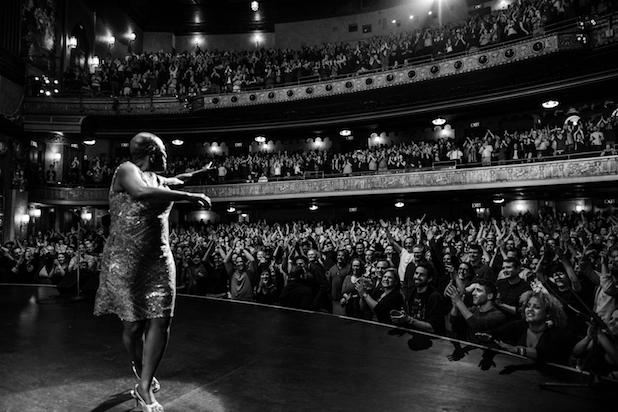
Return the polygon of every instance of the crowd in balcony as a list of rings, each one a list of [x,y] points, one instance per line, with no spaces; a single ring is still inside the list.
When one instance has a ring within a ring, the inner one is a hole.
[[[297,50],[265,49],[242,51],[218,50],[201,50],[198,46],[194,51],[150,52],[128,55],[123,58],[114,58],[109,55],[102,59],[93,74],[79,67],[70,68],[65,74],[63,85],[65,91],[78,91],[95,96],[133,97],[144,96],[185,96],[225,92],[237,92],[257,88],[270,88],[278,85],[293,83],[303,79],[325,79],[362,72],[399,67],[423,56],[436,57],[543,33],[548,24],[576,16],[592,7],[579,7],[571,0],[518,0],[510,3],[508,7],[484,16],[472,16],[462,22],[433,27],[426,27],[391,35],[373,37],[354,43],[323,44],[318,46],[307,46]],[[593,2],[592,11],[604,13],[611,9],[612,1],[600,0]]]
[[[558,212],[550,207],[496,220],[487,215],[478,220],[436,219],[426,216],[339,222],[305,221],[206,224],[202,222],[172,229],[170,240],[177,268],[177,287],[179,292],[271,304],[375,320],[394,325],[486,344],[541,362],[576,363],[583,369],[606,375],[618,370],[618,242],[618,218],[611,212]],[[56,284],[61,295],[70,296],[76,293],[78,266],[82,293],[91,294],[97,289],[100,254],[105,242],[104,228],[92,230],[74,228],[67,233],[47,232],[30,233],[26,240],[6,243],[0,251],[0,274],[2,281]],[[462,359],[469,349],[456,344],[451,359]],[[483,355],[482,368],[491,368],[493,352],[489,351]]]
[[[212,170],[193,179],[189,184],[207,184],[264,182],[288,179],[339,177],[365,173],[370,174],[422,170],[440,165],[449,166],[485,166],[505,164],[512,162],[534,162],[553,159],[557,156],[586,153],[590,156],[602,156],[615,155],[615,131],[618,126],[618,117],[605,115],[594,110],[588,115],[572,114],[571,120],[564,123],[517,131],[495,131],[478,128],[478,132],[471,132],[464,140],[448,139],[421,141],[411,139],[403,143],[375,145],[367,148],[349,151],[339,150],[272,151],[264,150],[245,155],[171,156],[165,174],[169,176],[198,170],[213,161]],[[27,171],[20,164],[14,171],[13,187],[25,188],[27,181],[35,185],[46,184],[82,185],[92,187],[109,185],[116,166],[129,158],[98,155],[94,156],[73,157],[64,167],[63,178],[59,180],[55,163],[50,164],[46,171],[41,163],[31,165]]]

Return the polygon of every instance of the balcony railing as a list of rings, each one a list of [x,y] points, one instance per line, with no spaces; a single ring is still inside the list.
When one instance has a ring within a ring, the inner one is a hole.
[[[372,172],[335,178],[324,178],[301,180],[286,180],[261,183],[227,184],[208,186],[189,186],[187,190],[197,192],[204,192],[217,202],[264,200],[296,198],[309,198],[380,194],[413,193],[458,190],[493,189],[500,190],[511,187],[538,187],[550,185],[580,184],[590,182],[614,182],[618,180],[618,156],[614,155],[610,156],[580,159],[576,155],[566,155],[560,160],[538,163],[523,160],[513,161],[491,167],[479,167],[475,165],[464,166],[452,164],[439,165],[440,170],[404,171],[377,174]],[[94,188],[38,187],[30,191],[30,201],[52,204],[93,205],[107,204],[108,188]]]

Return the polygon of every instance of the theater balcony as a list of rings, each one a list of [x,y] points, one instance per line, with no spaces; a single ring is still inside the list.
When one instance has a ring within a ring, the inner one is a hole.
[[[615,54],[615,36],[607,37],[606,33],[612,19],[607,17],[598,21],[589,36],[595,41],[582,42],[576,28],[576,22],[544,35],[439,58],[416,61],[407,66],[389,70],[359,73],[355,75],[319,81],[315,79],[265,90],[251,90],[228,94],[197,96],[188,100],[160,97],[144,98],[26,97],[23,107],[25,132],[52,130],[73,133],[77,131],[99,138],[125,135],[146,129],[164,133],[189,133],[237,131],[260,128],[271,129],[301,123],[347,122],[370,116],[372,120],[473,104],[486,100],[491,96],[491,103],[535,93],[566,91],[573,87],[585,87],[603,82],[615,82],[618,63],[607,57]]]
[[[421,194],[457,191],[485,191],[490,190],[496,192],[512,189],[522,190],[548,187],[559,188],[563,185],[575,186],[582,185],[605,184],[618,181],[618,155],[592,158],[571,158],[539,163],[527,163],[521,160],[516,163],[487,167],[459,168],[454,165],[445,165],[440,169],[402,173],[372,174],[335,178],[322,178],[261,183],[233,184],[187,187],[189,191],[204,192],[216,202],[261,201],[267,200],[331,198],[374,195]],[[107,203],[108,188],[98,188],[38,187],[30,191],[30,201],[53,205],[103,205]]]

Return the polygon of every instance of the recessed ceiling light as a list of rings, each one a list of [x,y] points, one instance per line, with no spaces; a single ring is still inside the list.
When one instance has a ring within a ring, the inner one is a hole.
[[[559,102],[555,100],[549,100],[542,103],[542,107],[546,109],[552,109],[558,106],[559,104]]]
[[[434,124],[436,126],[441,126],[445,124],[446,123],[446,119],[438,117],[432,120],[432,124]]]

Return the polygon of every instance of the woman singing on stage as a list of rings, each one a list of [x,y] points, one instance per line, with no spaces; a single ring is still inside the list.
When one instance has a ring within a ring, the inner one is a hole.
[[[181,185],[196,172],[180,175],[173,178],[166,178],[155,174],[166,169],[166,149],[161,139],[153,134],[142,132],[133,137],[130,143],[131,160],[121,164],[116,170],[110,187],[109,198],[111,221],[110,233],[102,255],[100,283],[95,302],[94,315],[115,314],[123,321],[123,342],[132,360],[133,371],[139,382],[132,391],[132,395],[145,411],[163,412],[163,408],[154,397],[160,386],[154,375],[166,348],[175,304],[175,267],[169,243],[169,214],[174,201],[188,201],[196,203],[203,207],[210,207],[210,199],[204,194],[170,190],[169,186]]]

